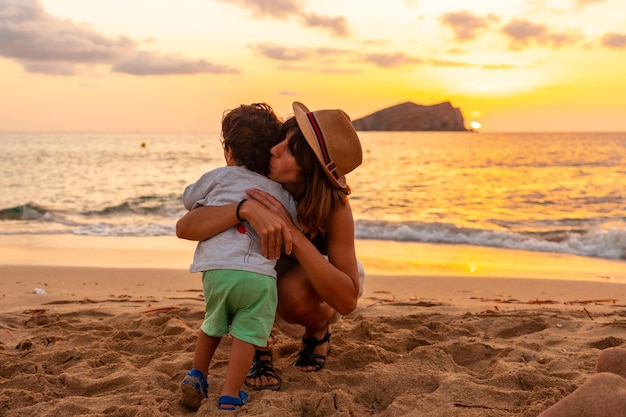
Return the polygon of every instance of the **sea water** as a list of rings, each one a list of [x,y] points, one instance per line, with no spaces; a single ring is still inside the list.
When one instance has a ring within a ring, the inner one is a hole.
[[[359,132],[363,148],[363,165],[348,175],[357,238],[383,240],[462,244],[571,254],[626,260],[626,133]],[[48,133],[0,133],[0,234],[69,234],[103,236],[150,236],[175,235],[175,221],[185,213],[181,200],[182,189],[206,171],[225,164],[218,133],[145,134],[141,133],[110,134]]]

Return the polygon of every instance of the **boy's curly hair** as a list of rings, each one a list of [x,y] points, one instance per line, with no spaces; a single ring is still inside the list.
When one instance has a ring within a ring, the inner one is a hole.
[[[222,145],[225,150],[231,149],[235,160],[237,164],[265,176],[269,175],[270,148],[280,142],[280,135],[282,120],[277,117],[270,105],[263,103],[254,103],[250,105],[241,105],[234,109],[225,112],[222,118]]]

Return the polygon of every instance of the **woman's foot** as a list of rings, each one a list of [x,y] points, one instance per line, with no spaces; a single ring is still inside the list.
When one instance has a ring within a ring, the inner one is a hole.
[[[301,348],[293,365],[298,369],[304,372],[316,372],[322,369],[325,364],[327,356],[330,350],[330,339],[331,335],[330,330],[330,326],[328,326],[324,334],[320,339],[317,335],[307,336],[303,336]]]
[[[281,379],[277,374],[274,369],[272,361],[272,352],[268,349],[256,349],[255,352],[253,362],[247,375],[245,381],[245,385],[254,390],[267,390],[278,391],[281,386]]]

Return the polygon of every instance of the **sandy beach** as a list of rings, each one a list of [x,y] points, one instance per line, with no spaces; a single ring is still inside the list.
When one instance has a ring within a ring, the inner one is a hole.
[[[332,348],[326,367],[320,373],[304,374],[291,367],[299,342],[288,329],[276,330],[273,342],[276,367],[284,380],[281,392],[251,392],[251,402],[235,415],[276,416],[535,416],[568,394],[595,373],[595,360],[602,349],[626,345],[626,263],[618,261],[477,247],[370,241],[357,241],[357,252],[367,271],[365,290],[356,310],[333,327]],[[170,237],[147,238],[28,235],[0,236],[0,416],[193,416],[178,403],[180,381],[191,365],[196,333],[204,313],[198,275],[186,272],[195,244]],[[216,409],[217,396],[225,373],[229,340],[225,340],[210,371],[210,397],[195,415],[204,416],[221,414]]]

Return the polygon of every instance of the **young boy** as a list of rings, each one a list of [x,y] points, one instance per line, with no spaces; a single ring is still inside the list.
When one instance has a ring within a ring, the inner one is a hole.
[[[222,142],[227,166],[207,172],[196,182],[186,187],[183,196],[183,202],[188,211],[198,206],[238,203],[237,216],[240,221],[238,225],[198,244],[190,272],[203,272],[203,285],[205,301],[205,319],[198,334],[192,369],[183,380],[181,386],[181,404],[193,410],[197,410],[202,400],[208,396],[207,374],[210,363],[222,337],[230,332],[232,340],[226,377],[217,408],[231,410],[241,407],[248,400],[248,394],[241,389],[254,356],[255,346],[265,346],[274,321],[277,299],[275,261],[262,257],[260,240],[255,232],[239,215],[239,208],[246,200],[246,189],[259,188],[271,193],[285,205],[292,217],[296,219],[295,204],[290,194],[279,184],[265,177],[269,171],[270,148],[278,142],[281,123],[268,104],[244,105],[225,113],[222,119]]]

